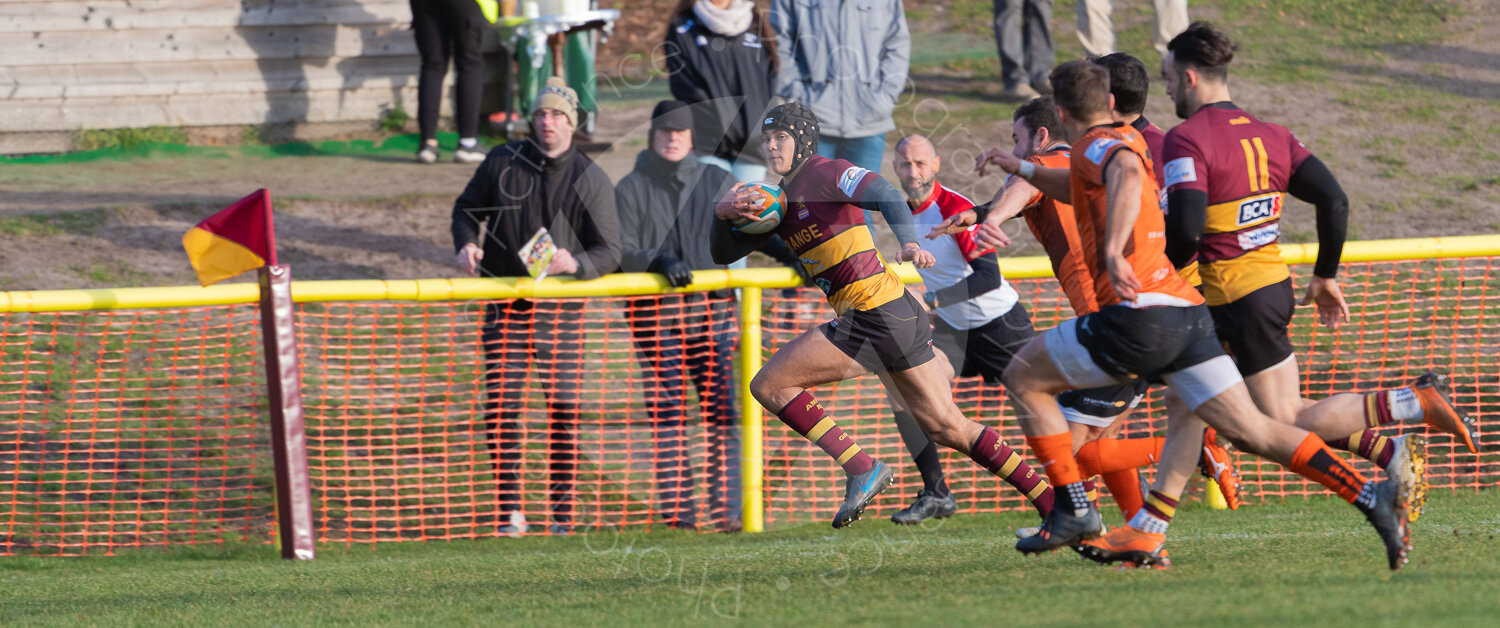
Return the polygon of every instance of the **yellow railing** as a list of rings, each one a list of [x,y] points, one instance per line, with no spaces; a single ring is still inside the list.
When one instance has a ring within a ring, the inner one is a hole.
[[[750,395],[749,382],[762,364],[761,315],[761,290],[801,286],[799,275],[784,267],[694,272],[694,283],[684,288],[672,289],[661,276],[649,274],[616,274],[592,280],[553,279],[477,278],[401,280],[294,281],[291,294],[296,302],[371,301],[458,301],[527,298],[563,298],[627,296],[740,288],[740,379],[738,386],[741,398],[743,519],[745,532],[763,531],[762,458],[762,412]],[[44,312],[189,307],[257,303],[259,290],[255,283],[236,283],[205,288],[194,286],[147,288],[0,292],[0,312]],[[1469,236],[1349,242],[1342,253],[1343,262],[1360,262],[1500,255],[1500,235]],[[1013,257],[1000,261],[1006,276],[1016,279],[1050,277],[1052,272],[1045,257]],[[1282,245],[1283,258],[1290,264],[1311,264],[1317,256],[1317,245]],[[909,264],[895,267],[906,283],[920,283],[920,277]]]

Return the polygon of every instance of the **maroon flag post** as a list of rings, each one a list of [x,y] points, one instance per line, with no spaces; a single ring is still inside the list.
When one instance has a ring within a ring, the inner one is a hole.
[[[283,559],[314,559],[314,533],[300,387],[300,375],[289,267],[277,264],[269,190],[260,189],[198,224],[183,237],[185,249],[204,286],[233,277],[245,271],[258,268],[261,320],[274,457],[278,528]]]
[[[293,303],[290,292],[291,274],[288,265],[273,265],[259,268],[260,306],[274,455],[278,524],[282,557],[288,559],[309,560],[315,558],[313,522],[300,382],[300,373]]]

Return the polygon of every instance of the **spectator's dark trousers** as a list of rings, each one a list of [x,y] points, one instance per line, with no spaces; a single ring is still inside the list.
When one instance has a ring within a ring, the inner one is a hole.
[[[579,428],[578,390],[582,379],[582,301],[516,300],[492,302],[486,308],[482,337],[485,356],[485,380],[487,391],[486,426],[492,458],[497,463],[498,501],[500,513],[520,512],[522,503],[520,471],[523,457],[520,418],[524,403],[524,394],[529,378],[538,381],[548,400],[548,476],[553,522],[571,525],[578,457],[576,432]],[[528,378],[528,368],[534,368],[536,373]]]
[[[739,518],[740,498],[740,440],[735,393],[733,362],[736,337],[735,300],[731,292],[695,293],[672,294],[630,300],[627,316],[647,380],[647,407],[656,446],[656,484],[660,511],[667,520],[696,525],[692,495],[695,482],[687,445],[687,421],[700,418],[695,407],[689,419],[685,414],[686,385],[690,377],[697,392],[709,432],[710,454],[710,516],[721,522]]]

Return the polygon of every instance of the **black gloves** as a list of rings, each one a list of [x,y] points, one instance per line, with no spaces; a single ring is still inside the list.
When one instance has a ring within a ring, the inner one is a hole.
[[[667,256],[660,256],[653,260],[648,268],[648,272],[664,275],[671,286],[680,288],[689,285],[692,281],[692,271],[686,263],[676,258]]]

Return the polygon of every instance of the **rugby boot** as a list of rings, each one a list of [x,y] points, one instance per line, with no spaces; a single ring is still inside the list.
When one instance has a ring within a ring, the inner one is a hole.
[[[1451,390],[1446,376],[1435,371],[1428,371],[1411,382],[1410,386],[1416,394],[1423,411],[1423,422],[1436,429],[1456,436],[1471,453],[1478,453],[1476,440],[1478,436],[1476,421],[1455,407],[1451,401]]]
[[[951,494],[940,496],[930,490],[924,489],[912,504],[892,516],[891,520],[897,524],[908,525],[917,524],[929,518],[943,519],[951,516],[956,513],[957,507],[956,500]]]
[[[1362,507],[1368,520],[1380,536],[1385,546],[1389,567],[1393,571],[1400,569],[1408,560],[1408,554],[1411,548],[1408,522],[1407,497],[1400,483],[1394,480],[1387,480],[1376,483],[1372,488],[1374,504],[1367,509]]]
[[[894,475],[888,466],[877,460],[871,468],[863,473],[846,476],[846,497],[832,521],[832,526],[836,529],[840,529],[860,519],[865,508],[878,495],[891,485]]]
[[[1225,447],[1218,442],[1216,431],[1212,428],[1206,428],[1204,433],[1203,448],[1200,458],[1200,473],[1205,477],[1215,481],[1229,509],[1237,510],[1240,505],[1239,493],[1241,488],[1234,460]]]
[[[1024,539],[1035,535],[1039,533],[1042,528],[1039,526],[1027,526],[1015,530],[1014,534],[1017,539]]]
[[[1428,483],[1425,477],[1426,463],[1426,439],[1419,434],[1405,434],[1391,439],[1393,453],[1385,468],[1385,473],[1388,479],[1399,483],[1408,496],[1407,504],[1408,520],[1413,523],[1420,517],[1425,501],[1428,488]]]
[[[1103,533],[1103,524],[1097,508],[1091,502],[1082,516],[1075,515],[1072,508],[1060,507],[1054,508],[1045,518],[1037,533],[1017,541],[1015,548],[1024,554],[1031,554],[1052,551],[1065,546],[1073,546],[1085,540],[1097,537]]]
[[[1100,538],[1085,542],[1081,547],[1080,553],[1088,559],[1101,563],[1123,562],[1132,563],[1138,567],[1154,566],[1166,559],[1164,546],[1165,534],[1144,532],[1127,525],[1117,528]]]
[[[1123,571],[1143,568],[1157,570],[1164,570],[1172,568],[1172,563],[1167,549],[1163,548],[1160,553],[1160,557],[1158,561],[1150,565],[1144,565],[1128,561],[1123,562],[1117,571]]]

